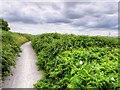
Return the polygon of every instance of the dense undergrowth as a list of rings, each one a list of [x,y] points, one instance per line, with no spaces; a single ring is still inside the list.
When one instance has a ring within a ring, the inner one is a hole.
[[[106,37],[100,37],[96,36],[92,37],[88,36],[80,36],[70,35],[64,34],[64,35],[56,33],[52,33],[50,34],[45,34],[34,36],[32,39],[32,45],[38,56],[38,60],[37,63],[36,63],[39,69],[43,69],[45,72],[45,77],[41,80],[34,84],[35,88],[77,88],[81,89],[90,88],[101,88],[101,89],[117,87],[119,86],[118,79],[118,53],[119,53],[118,49],[119,47],[118,38]]]
[[[1,54],[2,54],[1,60],[1,64],[0,65],[2,69],[2,76],[6,76],[11,74],[10,69],[11,66],[14,66],[15,68],[16,57],[18,53],[20,50],[20,46],[24,43],[28,41],[29,40],[25,37],[26,36],[18,33],[15,33],[7,31],[0,30],[1,33],[0,34],[1,37],[0,40],[2,44],[1,52],[2,50]]]

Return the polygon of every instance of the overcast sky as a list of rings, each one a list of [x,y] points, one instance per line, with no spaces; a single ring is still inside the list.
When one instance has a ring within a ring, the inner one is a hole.
[[[2,7],[2,11],[0,11],[0,17],[1,17],[8,21],[12,31],[25,33],[38,34],[47,32],[47,33],[51,32],[68,33],[82,34],[89,35],[109,35],[110,32],[112,36],[117,36],[118,32],[117,33],[118,27],[118,3],[116,2],[17,2],[11,1],[13,2],[2,2],[2,4],[0,6]]]

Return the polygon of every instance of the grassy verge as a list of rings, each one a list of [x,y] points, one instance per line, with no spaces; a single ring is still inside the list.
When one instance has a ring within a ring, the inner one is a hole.
[[[1,37],[0,39],[2,44],[1,52],[2,50],[1,54],[2,52],[1,60],[1,64],[0,65],[2,69],[2,76],[6,76],[11,74],[10,70],[10,66],[14,66],[15,67],[16,62],[16,58],[17,54],[20,50],[20,46],[24,43],[28,41],[28,39],[24,36],[18,33],[15,33],[7,31],[0,30],[1,32],[1,36],[0,34]]]

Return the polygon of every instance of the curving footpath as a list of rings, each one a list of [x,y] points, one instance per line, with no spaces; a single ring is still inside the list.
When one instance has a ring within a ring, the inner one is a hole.
[[[15,68],[11,68],[11,71],[13,75],[5,77],[4,81],[3,82],[3,88],[33,88],[33,84],[35,84],[38,80],[42,79],[42,71],[37,71],[37,67],[35,63],[36,63],[37,58],[35,53],[31,45],[31,42],[26,42],[28,43],[23,44],[21,47],[22,52],[20,54],[20,58],[19,56],[16,64],[16,68],[14,69]]]

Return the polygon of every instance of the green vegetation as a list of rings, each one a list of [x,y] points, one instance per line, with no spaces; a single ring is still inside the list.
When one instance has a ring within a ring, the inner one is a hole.
[[[3,76],[10,75],[10,66],[14,66],[15,67],[16,58],[17,54],[20,50],[20,46],[24,43],[28,41],[28,39],[20,34],[18,33],[14,33],[2,30],[0,30],[2,33],[1,32],[2,39],[1,37],[2,45],[2,49],[1,47],[2,51],[1,49],[2,53],[2,62],[1,60],[2,64],[3,65],[0,65],[2,68],[2,74]]]
[[[2,76],[6,76],[11,74],[10,69],[11,65],[15,67],[17,53],[20,51],[20,46],[24,43],[31,40],[32,41],[32,45],[37,54],[38,58],[37,65],[39,70],[42,69],[45,71],[45,75],[43,79],[39,81],[35,84],[34,85],[35,88],[61,88],[68,89],[66,88],[86,89],[91,88],[108,89],[116,87],[120,87],[118,77],[119,72],[118,63],[119,49],[118,51],[119,46],[118,42],[119,38],[108,37],[104,37],[92,36],[94,37],[86,36],[79,36],[64,34],[53,33],[38,35],[34,36],[29,34],[24,34],[18,33],[8,32],[10,29],[7,22],[2,19],[0,19],[0,37],[1,35],[0,41],[2,42],[2,46],[0,56],[2,53],[0,66],[2,69]],[[0,74],[0,78],[1,80],[1,76]]]
[[[32,45],[38,56],[38,60],[37,63],[38,69],[43,69],[45,72],[45,77],[41,80],[37,82],[34,86],[36,88],[77,88],[81,89],[92,88],[106,89],[110,88],[117,87],[119,86],[118,79],[118,53],[119,53],[118,49],[119,47],[118,38],[106,37],[100,37],[96,36],[92,37],[88,36],[80,36],[70,35],[64,34],[64,35],[56,33],[52,33],[50,34],[45,34],[34,36],[32,39]]]
[[[15,68],[16,61],[16,57],[18,53],[20,50],[20,46],[24,43],[30,40],[31,35],[27,34],[24,34],[12,32],[8,31],[11,29],[8,27],[8,25],[7,21],[6,21],[2,19],[0,19],[0,37],[1,35],[0,41],[1,43],[0,48],[1,46],[0,51],[1,51],[0,53],[1,57],[0,66],[2,70],[2,76],[6,76],[11,74],[10,69],[11,66],[14,66]],[[1,79],[1,74],[0,77]]]
[[[9,31],[10,29],[8,26],[8,25],[7,21],[4,20],[0,18],[0,28],[5,31]]]

